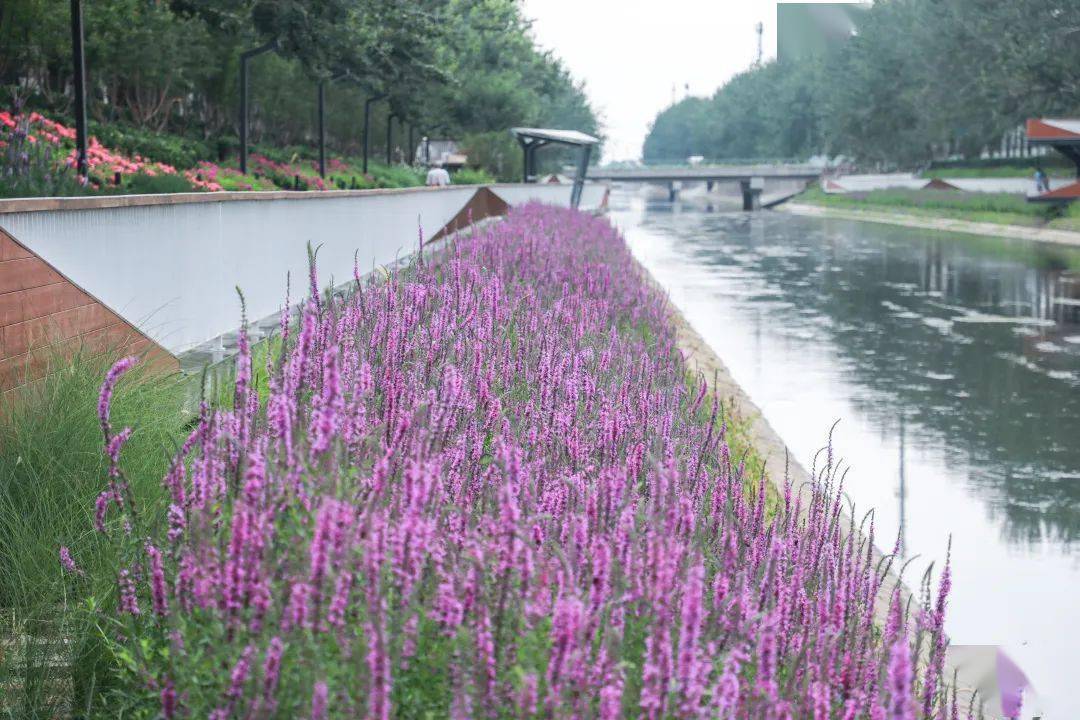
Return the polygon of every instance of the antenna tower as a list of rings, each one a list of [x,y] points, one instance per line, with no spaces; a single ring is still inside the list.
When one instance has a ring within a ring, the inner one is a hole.
[[[757,44],[756,57],[754,63],[754,67],[759,67],[761,64],[763,53],[763,23],[759,21],[756,25],[755,28],[757,36]]]

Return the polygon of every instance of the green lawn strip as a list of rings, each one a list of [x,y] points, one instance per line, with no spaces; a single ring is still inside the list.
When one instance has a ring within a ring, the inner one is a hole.
[[[1007,178],[1024,177],[1028,179],[1033,179],[1036,168],[1040,163],[1033,159],[1028,167],[1009,166],[985,167],[932,168],[919,173],[920,177],[929,179],[934,178],[946,179],[953,178]],[[1075,175],[1075,168],[1059,165],[1049,164],[1044,162],[1040,164],[1049,177],[1069,178]]]
[[[1045,226],[1065,211],[1058,206],[1029,202],[1022,196],[1004,193],[968,193],[944,190],[908,190],[904,189],[876,190],[863,193],[828,194],[817,188],[812,188],[798,196],[798,202],[831,208],[899,213],[923,217],[940,217],[970,221],[1036,227]]]

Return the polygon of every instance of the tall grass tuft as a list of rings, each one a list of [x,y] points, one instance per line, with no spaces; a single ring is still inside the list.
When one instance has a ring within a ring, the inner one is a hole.
[[[41,380],[0,397],[0,621],[0,717],[54,717],[82,704],[92,685],[100,683],[92,628],[82,624],[75,609],[90,595],[108,604],[115,591],[106,579],[112,574],[113,550],[93,529],[93,505],[109,466],[101,450],[102,432],[95,411],[101,380],[109,365],[105,357],[77,356],[51,366],[62,368]],[[160,480],[183,432],[184,387],[176,376],[163,376],[150,369],[135,370],[119,385],[114,402],[116,420],[136,428],[123,459],[135,498],[152,514],[162,508]],[[58,557],[62,544],[69,547],[83,574],[64,572]]]

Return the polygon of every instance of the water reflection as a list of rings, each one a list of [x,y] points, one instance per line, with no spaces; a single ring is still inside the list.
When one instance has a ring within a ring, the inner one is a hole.
[[[867,416],[895,419],[899,407],[920,433],[932,432],[967,453],[966,463],[980,468],[974,476],[993,512],[1004,512],[1010,542],[1053,542],[1068,546],[1080,539],[1080,352],[1080,271],[1080,251],[1003,240],[918,234],[906,229],[770,215],[702,215],[679,229],[684,251],[697,262],[733,270],[728,293],[737,301],[768,313],[788,336],[836,347],[850,380],[871,391],[854,401]]]
[[[635,253],[669,291],[673,300],[715,349],[800,459],[806,460],[823,443],[828,426],[840,418],[839,451],[853,465],[849,493],[860,508],[875,507],[879,533],[887,550],[898,533],[906,556],[940,560],[952,534],[955,584],[948,630],[960,644],[1000,644],[1028,670],[1050,709],[1044,717],[1080,717],[1071,669],[1080,661],[1080,628],[1072,624],[1080,586],[1080,412],[1080,249],[771,213],[708,212],[703,205],[648,203],[615,196],[613,220],[623,228]]]

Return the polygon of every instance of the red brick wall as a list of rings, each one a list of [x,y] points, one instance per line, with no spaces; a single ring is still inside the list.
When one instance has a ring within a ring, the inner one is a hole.
[[[177,361],[163,349],[0,229],[0,393],[45,375],[56,358],[79,349],[93,355],[109,352],[117,355],[148,352],[167,368],[177,369]]]
[[[505,215],[509,208],[506,202],[499,197],[487,187],[481,187],[458,213],[441,229],[425,242],[434,242],[449,234],[468,226],[470,218],[474,223],[486,218]]]

